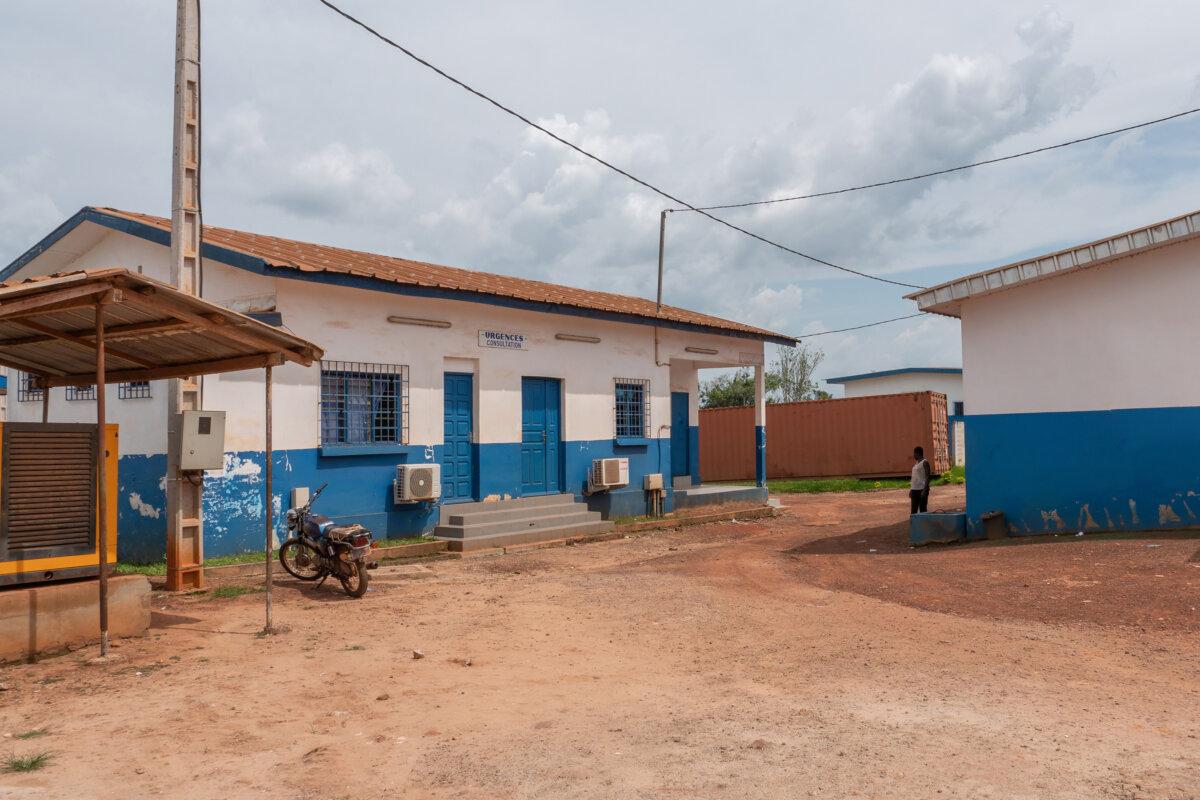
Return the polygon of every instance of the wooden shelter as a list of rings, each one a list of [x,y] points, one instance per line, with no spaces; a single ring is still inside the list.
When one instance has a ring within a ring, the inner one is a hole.
[[[291,334],[126,269],[115,268],[64,273],[0,284],[0,364],[31,374],[40,388],[96,385],[97,430],[102,433],[105,423],[105,384],[179,378],[259,368],[266,369],[266,496],[267,628],[271,627],[270,606],[271,549],[273,506],[271,499],[271,368],[290,362],[308,366],[324,355],[318,346]],[[107,653],[107,549],[108,533],[107,492],[98,492],[99,605],[102,655]],[[97,447],[97,485],[106,486],[104,447]],[[43,392],[43,422],[47,422],[49,391]]]

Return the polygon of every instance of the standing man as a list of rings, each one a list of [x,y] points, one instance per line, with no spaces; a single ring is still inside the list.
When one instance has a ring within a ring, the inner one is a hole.
[[[932,475],[931,464],[924,458],[923,449],[920,445],[914,448],[913,455],[915,463],[912,469],[910,488],[910,514],[926,513],[928,509],[928,500]]]

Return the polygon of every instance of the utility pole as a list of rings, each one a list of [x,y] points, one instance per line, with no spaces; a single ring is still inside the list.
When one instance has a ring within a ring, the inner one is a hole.
[[[200,295],[201,225],[200,202],[200,131],[201,103],[200,80],[200,0],[177,0],[171,217],[171,283],[188,294]],[[199,378],[172,379],[168,383],[167,453],[167,589],[173,591],[203,587],[202,473],[184,473],[180,471],[182,411],[200,409],[200,389]]]
[[[665,244],[665,227],[668,210],[660,211],[660,233],[658,255],[657,294],[657,302],[656,313],[661,314],[663,299],[664,252]]]

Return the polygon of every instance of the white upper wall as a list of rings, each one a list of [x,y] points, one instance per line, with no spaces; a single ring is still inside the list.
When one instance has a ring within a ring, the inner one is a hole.
[[[648,379],[651,387],[651,437],[669,436],[671,390],[691,393],[691,424],[698,424],[697,368],[763,363],[764,343],[751,339],[661,328],[657,364],[653,326],[507,308],[498,305],[416,297],[297,280],[270,278],[208,260],[204,264],[203,297],[238,310],[279,310],[288,330],[323,347],[327,360],[406,365],[409,369],[409,444],[433,445],[442,443],[442,393],[444,372],[473,372],[476,377],[476,440],[481,443],[520,441],[521,376],[562,379],[565,440],[611,439],[615,433],[614,378]],[[320,369],[288,365],[274,370],[274,444],[277,449],[317,447],[320,443]],[[263,447],[263,370],[204,376],[202,387],[204,408],[228,411],[226,450],[257,450]],[[153,400],[116,400],[116,387],[110,387],[108,416],[121,426],[121,453],[165,453],[166,381],[151,382]],[[110,230],[74,258],[67,269],[126,267],[166,281],[169,277],[169,248]],[[66,402],[63,388],[52,390],[51,421],[93,421],[95,402]],[[480,329],[525,334],[526,350],[506,351],[479,347]],[[11,402],[11,420],[40,421],[41,402]],[[389,315],[449,321],[449,329],[389,323]],[[556,332],[601,338],[598,344],[557,340]],[[23,278],[51,270],[36,260],[13,277]],[[688,347],[712,350],[715,354],[686,352]],[[15,371],[11,391],[16,398]]]
[[[843,384],[845,398],[925,391],[939,392],[946,395],[949,413],[954,413],[954,402],[963,402],[963,376],[959,374],[935,373],[898,373],[897,374],[849,381]]]
[[[1200,296],[1200,241],[1194,240],[963,302],[961,315],[967,413],[982,414],[1075,411],[1200,405],[1200,374],[1195,365],[1195,354],[1200,351],[1200,326],[1197,322],[1197,300]]]

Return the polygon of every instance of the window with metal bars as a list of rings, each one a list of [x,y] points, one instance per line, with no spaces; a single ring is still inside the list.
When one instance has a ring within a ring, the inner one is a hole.
[[[43,399],[43,395],[44,389],[35,387],[34,384],[35,376],[29,373],[21,372],[19,374],[17,397],[18,401],[39,401]]]
[[[321,361],[321,440],[323,446],[364,446],[408,443],[409,415],[408,366],[402,365],[333,361]]]
[[[143,399],[151,397],[150,385],[150,381],[132,381],[119,383],[118,394],[119,399]]]
[[[615,423],[616,437],[621,438],[629,437],[650,438],[650,380],[616,378],[615,383]]]
[[[66,387],[66,400],[73,401],[96,400],[96,394],[95,385],[87,386],[70,386]]]

